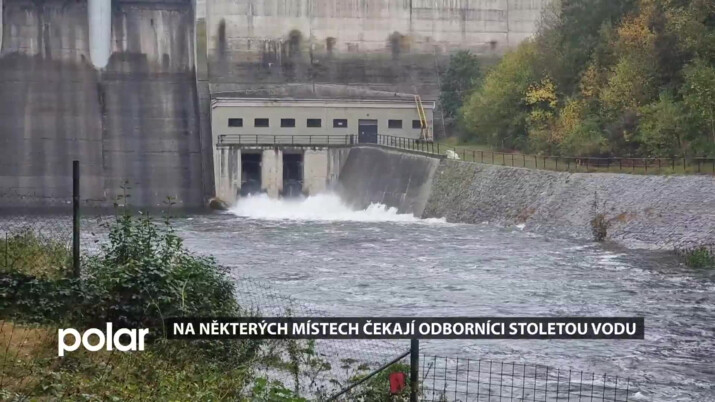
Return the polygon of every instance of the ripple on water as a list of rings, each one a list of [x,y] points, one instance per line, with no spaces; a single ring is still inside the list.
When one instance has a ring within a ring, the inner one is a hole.
[[[191,221],[179,222],[179,231],[190,248],[216,256],[220,262],[232,267],[237,278],[246,275],[273,283],[274,291],[299,298],[301,302],[329,315],[502,316],[539,315],[633,315],[646,317],[646,339],[642,341],[429,341],[423,346],[431,353],[533,363],[627,376],[651,382],[638,389],[644,400],[715,400],[715,374],[709,363],[715,360],[715,302],[711,296],[715,290],[715,274],[685,269],[670,255],[638,251],[626,251],[586,242],[552,239],[520,231],[481,225],[455,225],[438,223],[361,221],[280,221],[213,215],[196,217]]]

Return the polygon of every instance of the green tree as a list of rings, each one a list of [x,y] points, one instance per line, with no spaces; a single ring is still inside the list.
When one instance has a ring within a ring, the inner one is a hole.
[[[698,58],[696,61],[685,68],[685,82],[682,90],[684,102],[688,110],[694,121],[696,129],[693,133],[692,140],[696,143],[696,147],[705,152],[711,153],[715,152],[715,67]]]
[[[688,129],[688,118],[681,102],[677,102],[671,94],[663,94],[658,101],[643,107],[641,111],[641,119],[639,123],[639,139],[642,144],[644,154],[652,156],[665,157],[674,157],[683,154],[683,141]]]
[[[532,42],[525,42],[512,52],[506,54],[503,59],[485,78],[480,88],[471,94],[465,102],[461,112],[471,138],[502,148],[525,148],[528,142],[527,131],[528,110],[525,100],[525,95],[530,85],[538,83],[539,79],[534,69],[534,62],[536,55],[536,45]]]
[[[469,51],[459,51],[450,57],[450,62],[447,70],[442,77],[440,101],[446,117],[452,118],[457,116],[465,98],[469,93],[479,82],[481,78],[481,69],[479,61],[477,57]]]

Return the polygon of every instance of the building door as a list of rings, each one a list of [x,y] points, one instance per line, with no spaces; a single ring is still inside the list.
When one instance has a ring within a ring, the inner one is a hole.
[[[365,120],[361,119],[359,122],[359,134],[358,139],[359,143],[377,143],[378,129],[377,131],[378,125],[377,120]]]

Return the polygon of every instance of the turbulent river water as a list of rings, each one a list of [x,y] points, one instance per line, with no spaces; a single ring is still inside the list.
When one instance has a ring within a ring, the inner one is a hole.
[[[270,284],[272,288],[325,315],[346,316],[372,315],[389,316],[644,316],[647,322],[645,341],[426,341],[422,349],[433,354],[530,363],[630,377],[642,384],[634,398],[646,400],[715,400],[715,276],[712,271],[694,270],[683,266],[670,254],[627,250],[583,241],[550,238],[512,228],[497,227],[487,223],[479,225],[452,224],[439,220],[421,220],[376,204],[360,212],[349,209],[336,196],[323,195],[300,201],[273,201],[263,197],[246,198],[228,213],[190,217],[179,221],[179,230],[190,248],[215,257],[238,277],[253,278]]]

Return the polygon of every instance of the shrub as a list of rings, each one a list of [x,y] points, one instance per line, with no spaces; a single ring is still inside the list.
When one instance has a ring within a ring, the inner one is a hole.
[[[87,258],[83,268],[85,276],[85,292],[94,297],[91,321],[95,323],[113,322],[119,326],[162,329],[163,318],[185,316],[235,316],[239,313],[233,284],[227,276],[224,268],[218,265],[213,258],[196,256],[185,249],[181,238],[176,235],[168,220],[160,224],[148,216],[135,217],[127,213],[117,216],[115,222],[109,226],[109,241],[101,246],[101,254]]]
[[[592,232],[594,239],[594,241],[601,242],[605,240],[607,236],[608,228],[609,225],[606,219],[604,214],[597,214],[591,221],[591,226]]]
[[[701,246],[693,248],[680,250],[676,250],[687,266],[694,268],[715,268],[715,252],[710,248],[706,246]]]

